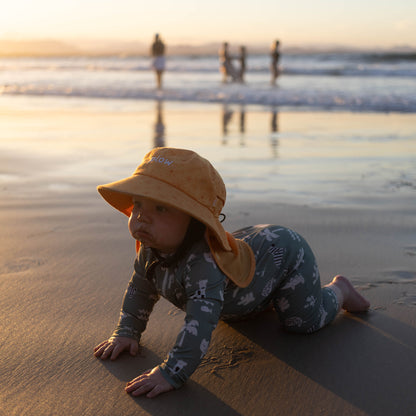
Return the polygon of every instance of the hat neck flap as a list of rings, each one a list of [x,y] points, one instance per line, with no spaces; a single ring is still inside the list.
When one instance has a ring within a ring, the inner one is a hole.
[[[230,233],[226,232],[227,239],[232,251],[225,251],[213,233],[207,230],[205,237],[210,249],[212,255],[217,265],[226,276],[238,286],[243,288],[249,285],[253,278],[255,270],[255,256],[250,246],[245,242],[243,240],[235,239]]]

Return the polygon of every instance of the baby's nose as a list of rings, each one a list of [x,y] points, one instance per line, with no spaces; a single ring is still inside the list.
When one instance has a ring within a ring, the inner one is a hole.
[[[142,209],[141,208],[138,212],[137,217],[136,217],[138,222],[142,222],[147,223],[151,220],[150,219],[149,215],[146,210]]]

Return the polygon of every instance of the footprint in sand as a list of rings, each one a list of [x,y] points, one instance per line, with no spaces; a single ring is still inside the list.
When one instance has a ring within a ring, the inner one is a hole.
[[[1,266],[0,272],[1,274],[16,273],[25,271],[31,268],[39,266],[43,264],[43,261],[39,259],[26,257],[21,258],[15,259],[7,263],[2,267]]]

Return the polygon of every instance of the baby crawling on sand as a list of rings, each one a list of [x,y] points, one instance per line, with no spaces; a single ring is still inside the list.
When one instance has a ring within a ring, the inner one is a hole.
[[[122,351],[129,351],[133,356],[138,352],[139,342],[155,303],[162,296],[186,313],[184,325],[165,361],[158,366],[138,376],[127,384],[126,391],[135,396],[145,394],[150,398],[182,386],[198,366],[208,349],[212,333],[219,320],[234,320],[249,317],[273,305],[285,330],[301,333],[312,333],[330,323],[342,308],[350,312],[364,312],[370,307],[369,302],[356,291],[347,278],[337,275],[329,285],[321,287],[319,272],[314,256],[307,242],[293,230],[278,225],[259,225],[247,227],[231,234],[225,231],[220,221],[221,213],[226,197],[225,186],[219,174],[209,162],[194,152],[185,149],[157,148],[147,154],[132,176],[106,185],[99,186],[98,191],[107,202],[129,217],[128,228],[136,242],[137,254],[134,265],[134,271],[124,297],[119,322],[111,337],[94,348],[94,355],[103,359],[116,359]]]

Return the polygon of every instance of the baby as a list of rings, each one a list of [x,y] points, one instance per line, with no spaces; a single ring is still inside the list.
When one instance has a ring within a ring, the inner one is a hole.
[[[345,277],[337,275],[329,285],[321,287],[319,272],[313,253],[305,240],[293,230],[278,225],[259,225],[247,227],[231,234],[225,231],[220,220],[226,197],[225,186],[219,174],[209,162],[194,152],[185,149],[157,148],[147,154],[132,176],[106,185],[99,186],[98,191],[107,202],[129,217],[128,228],[136,243],[137,257],[134,264],[134,271],[125,294],[118,324],[111,337],[94,348],[94,355],[103,359],[116,359],[122,351],[129,351],[132,356],[137,354],[141,335],[145,329],[154,305],[161,295],[186,313],[184,325],[177,337],[175,344],[162,364],[140,375],[127,384],[126,391],[135,396],[145,394],[150,398],[182,386],[198,366],[207,351],[212,333],[219,320],[234,320],[249,317],[273,306],[285,330],[301,333],[311,333],[330,323],[342,308],[350,312],[364,312],[370,307],[369,302],[359,294]]]

